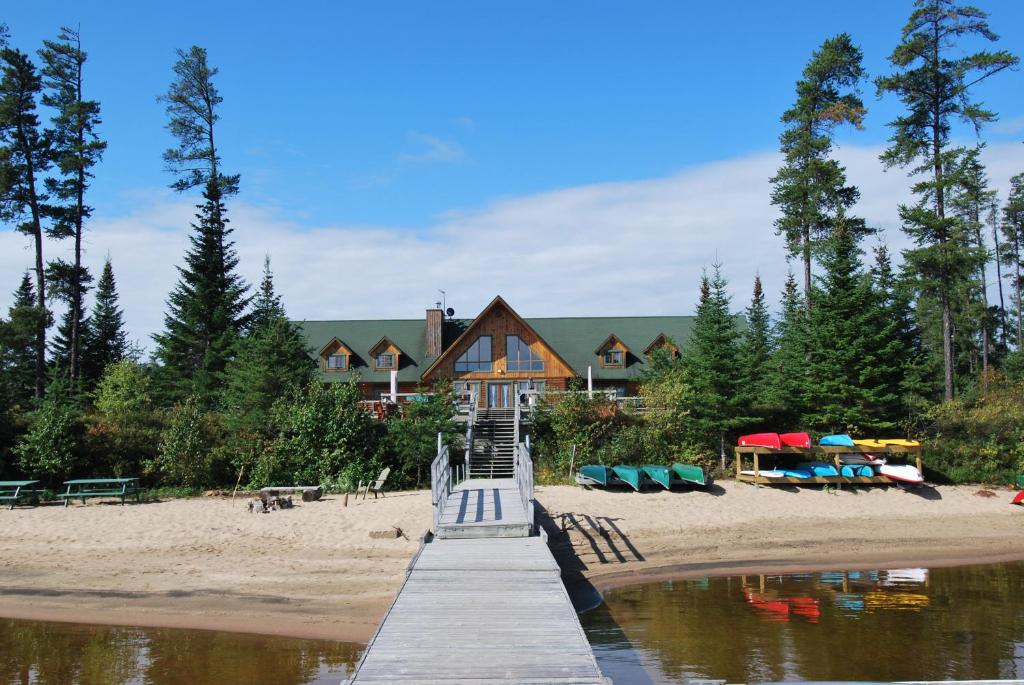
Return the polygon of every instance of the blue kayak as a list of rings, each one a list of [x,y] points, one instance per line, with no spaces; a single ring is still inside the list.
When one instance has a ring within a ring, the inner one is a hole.
[[[824,446],[835,446],[854,447],[854,442],[850,435],[844,434],[836,434],[822,437],[819,441],[819,445]]]
[[[816,477],[831,477],[838,476],[839,473],[833,464],[822,462],[808,462],[797,465],[799,469],[809,471]]]
[[[802,469],[777,469],[782,473],[784,477],[798,478],[803,479],[811,478],[813,474],[810,470]]]

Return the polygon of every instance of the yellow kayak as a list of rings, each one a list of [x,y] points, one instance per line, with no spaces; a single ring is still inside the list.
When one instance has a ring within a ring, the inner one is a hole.
[[[882,441],[874,440],[864,439],[862,440],[854,440],[854,444],[859,447],[876,448],[884,448],[886,445]]]
[[[912,440],[902,439],[881,439],[877,441],[885,445],[911,447],[920,446],[920,442]]]

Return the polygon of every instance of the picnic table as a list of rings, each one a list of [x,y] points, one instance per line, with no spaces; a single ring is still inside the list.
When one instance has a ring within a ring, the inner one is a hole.
[[[83,505],[88,497],[119,497],[123,506],[127,496],[135,495],[136,502],[140,502],[141,488],[137,486],[138,478],[95,478],[91,479],[80,479],[65,481],[64,483],[67,487],[67,492],[58,496],[64,500],[65,508],[71,499],[81,498]]]
[[[23,480],[21,481],[0,481],[0,501],[11,501],[10,510],[14,509],[19,500],[39,495],[43,490],[33,489],[30,487],[40,482],[37,480]]]

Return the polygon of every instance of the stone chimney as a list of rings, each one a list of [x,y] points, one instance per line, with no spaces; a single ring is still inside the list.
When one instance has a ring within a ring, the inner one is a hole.
[[[426,341],[425,353],[427,357],[435,358],[441,355],[443,348],[443,313],[439,302],[435,308],[430,308],[426,310],[426,326],[425,331]]]

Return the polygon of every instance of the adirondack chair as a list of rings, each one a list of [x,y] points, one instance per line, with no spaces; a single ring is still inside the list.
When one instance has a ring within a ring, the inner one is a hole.
[[[378,493],[384,497],[383,488],[385,483],[390,473],[390,467],[383,469],[376,481],[368,482],[363,490],[363,499],[366,499],[368,492],[373,491],[376,500]],[[357,490],[357,497],[358,495],[358,488]]]

